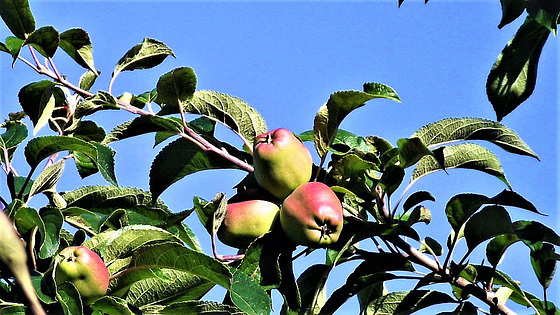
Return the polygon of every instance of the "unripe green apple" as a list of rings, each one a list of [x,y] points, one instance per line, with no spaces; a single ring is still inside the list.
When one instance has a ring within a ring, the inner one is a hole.
[[[277,217],[279,210],[279,206],[273,202],[268,193],[259,189],[250,189],[237,194],[230,199],[228,203],[225,217],[217,233],[218,238],[221,242],[234,248],[243,249],[245,248],[258,237],[269,231],[272,227]]]
[[[283,201],[280,213],[280,221],[282,228],[289,239],[295,243],[301,245],[313,247],[324,247],[336,242],[340,235],[343,225],[343,209],[340,201],[330,187],[323,183],[319,182],[309,182],[301,185],[297,188]]]
[[[255,140],[254,151],[254,175],[258,184],[263,188],[278,198],[283,199],[291,193],[296,188],[300,185],[310,180],[313,166],[311,154],[302,142],[290,131],[284,128],[280,128],[257,136]]]
[[[57,284],[61,284],[65,282],[71,282],[76,288],[86,303],[92,302],[95,299],[105,295],[108,288],[110,276],[106,266],[101,258],[94,252],[88,248],[83,246],[71,246],[62,250],[59,255],[63,258],[58,265],[55,274],[55,280]]]

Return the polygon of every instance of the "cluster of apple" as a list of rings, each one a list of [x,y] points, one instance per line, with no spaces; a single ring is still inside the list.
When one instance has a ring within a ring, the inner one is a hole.
[[[240,249],[245,249],[253,240],[271,230],[278,220],[282,229],[289,240],[296,244],[312,247],[324,247],[336,242],[341,232],[343,224],[343,212],[341,202],[331,188],[324,183],[311,181],[313,166],[311,154],[302,142],[290,131],[283,127],[263,134],[256,137],[253,153],[254,175],[260,188],[242,191],[229,199],[225,217],[218,231],[218,239],[225,244]]]

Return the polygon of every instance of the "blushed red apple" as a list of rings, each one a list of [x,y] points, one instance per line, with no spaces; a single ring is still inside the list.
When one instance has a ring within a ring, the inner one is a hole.
[[[342,204],[330,187],[323,183],[319,182],[309,182],[301,185],[297,188],[283,201],[280,212],[280,221],[282,228],[289,239],[295,243],[301,245],[313,247],[324,247],[334,243],[338,240],[343,226],[343,213]]]
[[[284,199],[287,196],[300,185],[310,180],[312,173],[313,164],[311,155],[309,151],[301,141],[290,131],[284,128],[280,128],[257,136],[255,140],[254,151],[254,175],[258,184],[273,195],[280,199]]]
[[[106,294],[108,288],[110,276],[106,266],[100,256],[87,247],[81,246],[71,246],[62,250],[59,254],[62,259],[58,265],[55,272],[55,279],[57,284],[61,284],[65,282],[71,282],[76,288],[86,303],[87,303]]]
[[[217,233],[218,239],[223,243],[232,247],[240,249],[246,248],[258,237],[269,231],[272,227],[278,215],[279,207],[274,201],[274,197],[262,190],[258,189],[250,189],[237,194],[228,200],[228,203],[225,217]]]

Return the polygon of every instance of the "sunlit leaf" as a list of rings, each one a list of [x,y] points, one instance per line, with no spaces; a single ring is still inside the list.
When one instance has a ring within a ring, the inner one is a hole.
[[[397,141],[399,156],[400,165],[402,168],[406,168],[415,164],[423,157],[427,155],[434,155],[430,149],[422,142],[422,140],[416,137],[411,138],[402,138]]]
[[[225,94],[212,91],[196,91],[192,98],[182,103],[184,112],[192,114],[201,115],[205,116],[226,126],[238,134],[246,144],[252,148],[255,137],[267,131],[265,120],[256,109],[252,108],[242,99]],[[159,114],[164,115],[177,113],[179,109],[175,106],[164,106],[162,110]]]
[[[520,137],[511,129],[498,122],[479,118],[446,118],[436,122],[426,125],[415,132],[410,138],[418,137],[423,143],[429,147],[445,144],[452,142],[466,140],[483,140],[491,142],[505,150],[513,153],[530,156],[538,159],[538,157]]]
[[[104,144],[108,144],[117,141],[147,133],[163,131],[169,132],[171,134],[179,134],[183,129],[182,125],[179,121],[172,119],[154,115],[144,115],[146,116],[141,116],[121,124],[117,126],[107,135],[103,141]]]
[[[4,123],[1,127],[5,128],[6,130],[4,133],[0,134],[0,151],[6,150],[7,152],[13,150],[27,138],[28,134],[28,129],[24,124],[19,121],[9,121]],[[5,157],[3,153],[0,157],[0,161],[4,161]]]
[[[85,99],[79,103],[74,114],[75,118],[80,118],[87,115],[90,115],[100,110],[115,109],[119,109],[116,98],[112,95],[104,91],[100,91],[92,96]]]
[[[130,71],[140,69],[148,69],[156,66],[160,64],[169,56],[174,56],[173,51],[168,46],[161,42],[151,38],[145,38],[142,42],[131,48],[118,62],[112,74],[112,81],[116,78],[119,73],[123,71]]]
[[[29,195],[32,196],[43,192],[49,190],[54,189],[62,175],[63,169],[64,171],[65,161],[61,160],[44,169],[39,175],[33,183],[30,190]]]
[[[528,17],[520,28],[498,57],[493,66],[487,79],[486,88],[489,101],[492,103],[498,121],[502,119],[516,108],[528,98],[532,93],[536,84],[538,63],[542,49],[551,31],[530,17]]]
[[[29,34],[35,30],[35,20],[29,6],[29,2],[26,0],[3,0],[0,6],[0,15],[2,19],[13,34],[20,39],[25,40]]]
[[[445,169],[461,168],[477,170],[491,175],[501,180],[509,187],[509,183],[506,178],[498,158],[489,150],[481,146],[470,143],[464,143],[456,145],[444,147],[438,153],[442,154]],[[414,182],[426,175],[442,169],[440,162],[431,156],[424,156],[418,163],[411,177],[411,182]]]
[[[218,302],[198,301],[184,301],[161,305],[148,305],[140,309],[150,314],[175,315],[196,314],[222,314],[241,315],[246,313],[241,310],[231,305],[216,303]]]
[[[51,94],[43,109],[39,118],[36,123],[33,131],[33,135],[36,135],[38,131],[48,123],[55,108],[56,102],[55,96]]]
[[[266,315],[271,313],[271,300],[269,295],[265,289],[260,286],[253,279],[243,272],[237,270],[232,273],[231,285],[229,293],[233,302],[238,308],[251,315]]]
[[[557,25],[560,21],[559,22],[560,14],[560,5],[558,1],[540,0],[527,0],[527,14],[535,20],[552,31],[556,34],[557,29]]]

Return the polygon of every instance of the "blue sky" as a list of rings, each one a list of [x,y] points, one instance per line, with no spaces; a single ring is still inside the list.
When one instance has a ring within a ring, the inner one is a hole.
[[[496,28],[501,18],[500,1],[431,1],[425,6],[422,1],[407,1],[398,9],[396,0],[386,1],[311,1],[307,2],[229,1],[30,1],[38,26],[52,25],[59,31],[78,26],[88,31],[93,42],[95,65],[103,73],[92,90],[106,90],[114,65],[127,50],[147,37],[158,39],[173,49],[176,55],[154,69],[121,73],[113,88],[115,95],[126,91],[141,93],[153,88],[161,74],[180,66],[191,66],[198,76],[198,89],[208,89],[236,96],[246,101],[263,115],[270,129],[285,127],[297,133],[311,129],[315,113],[334,91],[361,89],[363,82],[380,82],[395,88],[403,103],[375,99],[351,114],[341,127],[362,136],[377,135],[395,144],[399,138],[407,137],[422,126],[446,117],[475,117],[496,119],[485,93],[486,76],[499,53],[515,32],[524,17],[500,30]],[[540,162],[530,158],[508,154],[493,145],[486,146],[497,154],[513,188],[549,216],[543,217],[516,209],[511,210],[512,219],[538,220],[560,231],[558,215],[558,110],[558,39],[551,36],[543,51],[539,66],[539,75],[534,95],[501,122],[518,133],[541,158]],[[425,205],[432,210],[434,223],[420,229],[421,236],[434,234],[443,244],[449,231],[442,208],[450,197],[460,192],[473,192],[494,196],[506,187],[498,179],[471,171],[451,170],[449,174],[437,173],[420,180],[413,188],[432,192],[437,202]],[[163,200],[175,211],[191,208],[193,195],[210,199],[218,192],[232,193],[232,187],[245,175],[239,171],[197,173],[175,184],[162,195]],[[121,185],[148,189],[149,164],[160,147],[152,150],[153,136],[146,136],[115,144],[118,179]],[[5,54],[0,57],[0,117],[18,109],[17,93],[22,86],[41,78],[19,61],[12,70],[10,58]],[[530,268],[528,254],[521,244],[512,249],[501,268],[526,285],[525,289],[540,296],[540,290]],[[59,51],[54,58],[59,70],[74,83],[83,71]],[[103,183],[99,175],[81,181],[69,166],[58,189],[67,190],[80,185]],[[108,131],[115,125],[134,117],[127,112],[110,112],[93,115]],[[209,240],[194,215],[186,221],[198,233],[204,247],[210,252]],[[218,135],[240,145],[228,130],[222,129]],[[351,314],[356,305],[353,301],[340,312]],[[9,35],[6,27],[0,27],[0,41]],[[558,291],[550,291],[550,298],[559,304]],[[296,270],[303,270],[309,262],[296,263]],[[21,173],[27,173],[26,165],[20,164]],[[328,287],[332,290],[337,286],[336,279]],[[220,247],[223,252],[232,251],[226,247]]]

